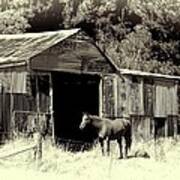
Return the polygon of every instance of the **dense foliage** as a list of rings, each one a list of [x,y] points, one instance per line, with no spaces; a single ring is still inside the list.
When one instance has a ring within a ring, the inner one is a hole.
[[[122,68],[127,68],[159,73],[180,75],[180,10],[180,0],[110,0],[48,0],[36,0],[32,1],[28,0],[8,0],[12,1],[9,6],[5,3],[0,13],[0,33],[16,33],[30,31],[55,30],[61,28],[66,28],[79,27],[86,31],[114,60]]]

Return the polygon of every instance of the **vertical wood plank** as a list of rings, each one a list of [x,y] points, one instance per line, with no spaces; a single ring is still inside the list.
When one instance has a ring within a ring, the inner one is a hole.
[[[151,117],[150,122],[150,135],[151,139],[154,139],[155,137],[155,121],[153,117]]]
[[[55,128],[54,119],[54,115],[53,100],[53,85],[52,74],[50,74],[50,81],[49,79],[50,83],[49,81],[50,86],[49,84],[49,90],[50,102],[49,107],[51,119],[50,120],[51,126],[50,124],[52,133],[52,140],[54,144],[55,140]]]
[[[10,92],[10,129],[11,133],[10,131],[11,135],[11,138],[13,138],[14,131],[15,125],[14,116],[13,115],[14,105],[14,101],[13,88],[12,83],[13,85],[13,75],[14,75],[12,71],[11,74],[11,84],[10,89],[11,87]]]
[[[114,76],[113,83],[114,98],[114,116],[115,118],[118,117],[118,81],[117,76]]]
[[[103,115],[103,98],[102,89],[103,91],[102,83],[102,79],[100,79],[99,86],[99,116],[102,117]]]
[[[178,132],[178,126],[177,128],[178,124],[178,117],[176,117],[178,116],[174,117],[173,121],[174,131],[173,135],[176,139]]]
[[[103,111],[101,112],[103,112],[103,116],[105,117],[114,118],[115,116],[115,98],[114,81],[114,76],[112,75],[107,75],[103,76],[103,87],[102,91],[103,95],[103,109],[102,107]]]
[[[165,137],[168,137],[168,118],[166,118],[165,121]]]

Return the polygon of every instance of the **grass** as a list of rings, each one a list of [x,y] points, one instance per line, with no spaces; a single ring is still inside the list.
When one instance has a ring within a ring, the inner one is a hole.
[[[180,168],[180,140],[170,139],[161,139],[156,142],[156,144],[152,141],[137,144],[132,147],[131,153],[132,157],[137,151],[147,152],[151,158],[147,159],[139,157],[122,160],[118,160],[118,149],[116,143],[112,142],[111,157],[103,157],[100,150],[99,146],[95,146],[92,150],[83,152],[79,152],[75,153],[65,151],[61,148],[59,148],[52,146],[50,140],[43,143],[43,156],[42,160],[36,161],[34,160],[32,150],[4,160],[0,160],[0,179],[3,180],[10,179],[10,177],[15,177],[19,180],[26,178],[26,180],[31,179],[37,179],[41,178],[46,179],[55,179],[59,178],[64,179],[121,179],[133,180],[136,179],[140,180],[159,179],[157,180],[164,179],[162,180],[171,179],[175,180],[180,178],[179,172]],[[31,143],[29,140],[21,139],[17,139],[16,141],[10,142],[0,148],[0,154],[6,153],[14,151],[19,147],[25,147]]]

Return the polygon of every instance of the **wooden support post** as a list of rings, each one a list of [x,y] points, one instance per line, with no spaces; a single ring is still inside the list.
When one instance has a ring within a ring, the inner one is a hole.
[[[173,124],[174,130],[173,135],[176,140],[178,132],[178,127],[177,126],[178,122],[176,121],[178,121],[178,117],[177,116],[173,118]]]
[[[130,116],[131,123],[131,127],[132,137],[132,141],[135,142],[136,142],[135,130],[134,123],[135,120],[133,116]]]
[[[103,91],[102,82],[102,78],[100,79],[99,88],[99,116],[102,117],[103,117],[103,98],[102,89]]]
[[[34,137],[35,135],[36,149],[35,155],[37,159],[41,159],[42,157],[42,135],[41,128],[40,109],[40,101],[39,86],[39,81],[38,77],[39,78],[37,74],[36,77],[36,98],[37,114],[37,118],[36,131]]]
[[[33,135],[34,136],[34,140],[36,145],[35,146],[34,158],[37,159],[41,159],[42,157],[42,136],[41,129],[40,125],[41,127],[40,118],[40,104],[39,89],[39,84],[38,75],[36,75],[36,99],[37,113],[36,111],[37,115],[37,119],[36,130]]]
[[[6,96],[5,98],[6,94],[5,96],[5,90],[3,86],[2,93],[2,108],[1,106],[2,110],[2,115],[3,129],[4,134],[3,135],[4,137],[2,138],[6,139],[7,137],[6,130],[7,132],[7,122],[4,120],[6,120],[5,117],[5,104]]]
[[[36,104],[37,108],[36,106],[37,110],[37,114],[39,115],[40,111],[40,104],[39,99],[40,101],[39,92],[39,86],[38,75],[36,75],[36,80],[35,78],[36,84]]]
[[[52,142],[54,145],[55,141],[55,130],[54,117],[53,102],[53,87],[52,74],[50,74],[50,78],[49,83],[50,85],[49,90],[50,102],[50,106],[49,107],[51,119],[50,119],[52,131]]]
[[[40,132],[35,132],[33,135],[34,140],[35,144],[34,153],[34,159],[38,160],[37,159],[39,160],[40,159],[42,159],[42,136]]]
[[[13,139],[14,137],[15,123],[15,119],[14,118],[16,117],[13,116],[14,104],[13,88],[13,74],[11,71],[11,77],[10,92],[10,138]]]
[[[173,119],[174,129],[174,138],[177,138],[178,132],[178,115],[179,107],[178,109],[179,105],[178,102],[179,104],[178,99],[178,91],[179,81],[175,81],[175,93],[177,98],[175,99],[177,100],[175,104],[176,106],[175,110],[176,108],[176,115]]]
[[[168,127],[169,129],[168,125],[168,121],[169,121],[168,117],[166,117],[165,122],[165,137],[168,137]]]
[[[144,105],[144,81],[142,77],[140,80],[140,103],[141,107],[140,105],[141,109],[141,114],[145,115],[145,114],[144,110],[145,112]]]
[[[114,98],[114,116],[115,118],[118,117],[118,80],[116,74],[113,78],[113,84]]]
[[[152,127],[151,132],[151,137],[152,139],[156,139],[155,128],[155,120],[153,116],[151,116],[151,129]]]

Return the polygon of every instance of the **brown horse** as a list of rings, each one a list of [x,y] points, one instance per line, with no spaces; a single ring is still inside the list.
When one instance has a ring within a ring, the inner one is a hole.
[[[81,130],[85,128],[87,125],[91,125],[92,127],[96,128],[98,134],[99,140],[101,147],[103,156],[105,154],[104,149],[104,140],[108,141],[107,142],[107,150],[108,156],[110,153],[110,141],[113,140],[117,140],[119,146],[120,154],[120,158],[123,158],[123,154],[122,137],[124,137],[125,143],[125,152],[124,157],[126,158],[129,150],[131,146],[131,124],[129,119],[125,119],[125,118],[113,120],[105,118],[102,118],[98,116],[87,114],[89,113],[84,113],[82,117],[82,121],[79,127]]]

